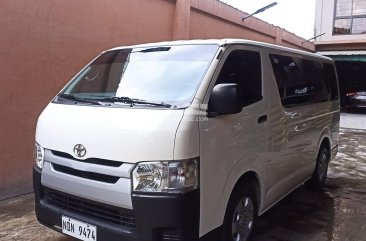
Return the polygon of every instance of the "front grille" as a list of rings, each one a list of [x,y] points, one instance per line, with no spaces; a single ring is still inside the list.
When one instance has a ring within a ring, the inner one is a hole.
[[[92,172],[82,171],[68,167],[60,165],[53,163],[52,165],[54,169],[55,170],[59,172],[75,176],[92,180],[97,181],[114,184],[119,180],[119,177],[102,174]]]
[[[88,158],[84,160],[80,160],[75,158],[71,155],[67,153],[62,152],[53,150],[51,150],[51,152],[53,155],[65,158],[76,161],[93,164],[106,166],[115,167],[119,167],[123,164],[122,162],[110,160],[97,158]]]
[[[131,231],[134,230],[136,225],[134,216],[132,211],[116,207],[85,200],[74,196],[56,191],[49,189],[43,188],[43,198],[45,202],[49,204],[58,208],[76,213],[87,217],[94,218],[101,221],[120,226],[126,228]]]

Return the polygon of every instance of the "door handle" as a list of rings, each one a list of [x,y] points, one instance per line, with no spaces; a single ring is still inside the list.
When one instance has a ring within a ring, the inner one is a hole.
[[[263,115],[259,117],[258,120],[258,124],[262,123],[267,121],[267,115]]]

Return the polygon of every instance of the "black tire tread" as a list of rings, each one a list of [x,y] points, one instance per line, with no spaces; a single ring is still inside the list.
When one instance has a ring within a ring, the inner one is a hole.
[[[309,189],[314,190],[319,190],[323,188],[325,184],[325,180],[324,182],[320,180],[318,174],[319,158],[321,154],[321,153],[325,151],[328,159],[328,164],[330,159],[329,148],[325,146],[324,143],[320,148],[318,154],[316,162],[316,166],[314,171],[310,179],[305,182],[305,186]],[[325,179],[326,181],[326,178]]]
[[[247,181],[243,181],[236,186],[231,195],[228,204],[225,214],[223,228],[223,241],[232,241],[231,238],[231,228],[232,216],[237,204],[244,195],[247,195],[253,200],[255,208],[255,215],[254,220],[253,227],[255,226],[256,220],[258,213],[258,203],[257,199],[258,187],[256,183],[254,181],[246,180]]]

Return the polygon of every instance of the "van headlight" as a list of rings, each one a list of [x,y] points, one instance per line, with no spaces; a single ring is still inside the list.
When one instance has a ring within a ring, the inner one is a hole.
[[[35,146],[34,155],[36,166],[40,168],[41,169],[43,168],[44,156],[44,150],[36,141]]]
[[[196,159],[182,160],[183,161],[142,162],[138,164],[133,171],[132,175],[133,181],[133,191],[146,192],[156,192],[177,193],[181,193],[191,191],[197,189],[199,186],[199,175],[198,177],[199,162],[198,158],[194,158]]]

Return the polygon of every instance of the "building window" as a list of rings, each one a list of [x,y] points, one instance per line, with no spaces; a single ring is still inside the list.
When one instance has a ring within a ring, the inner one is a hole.
[[[335,9],[335,14],[333,32],[334,35],[349,34],[366,34],[366,0],[336,0]]]

